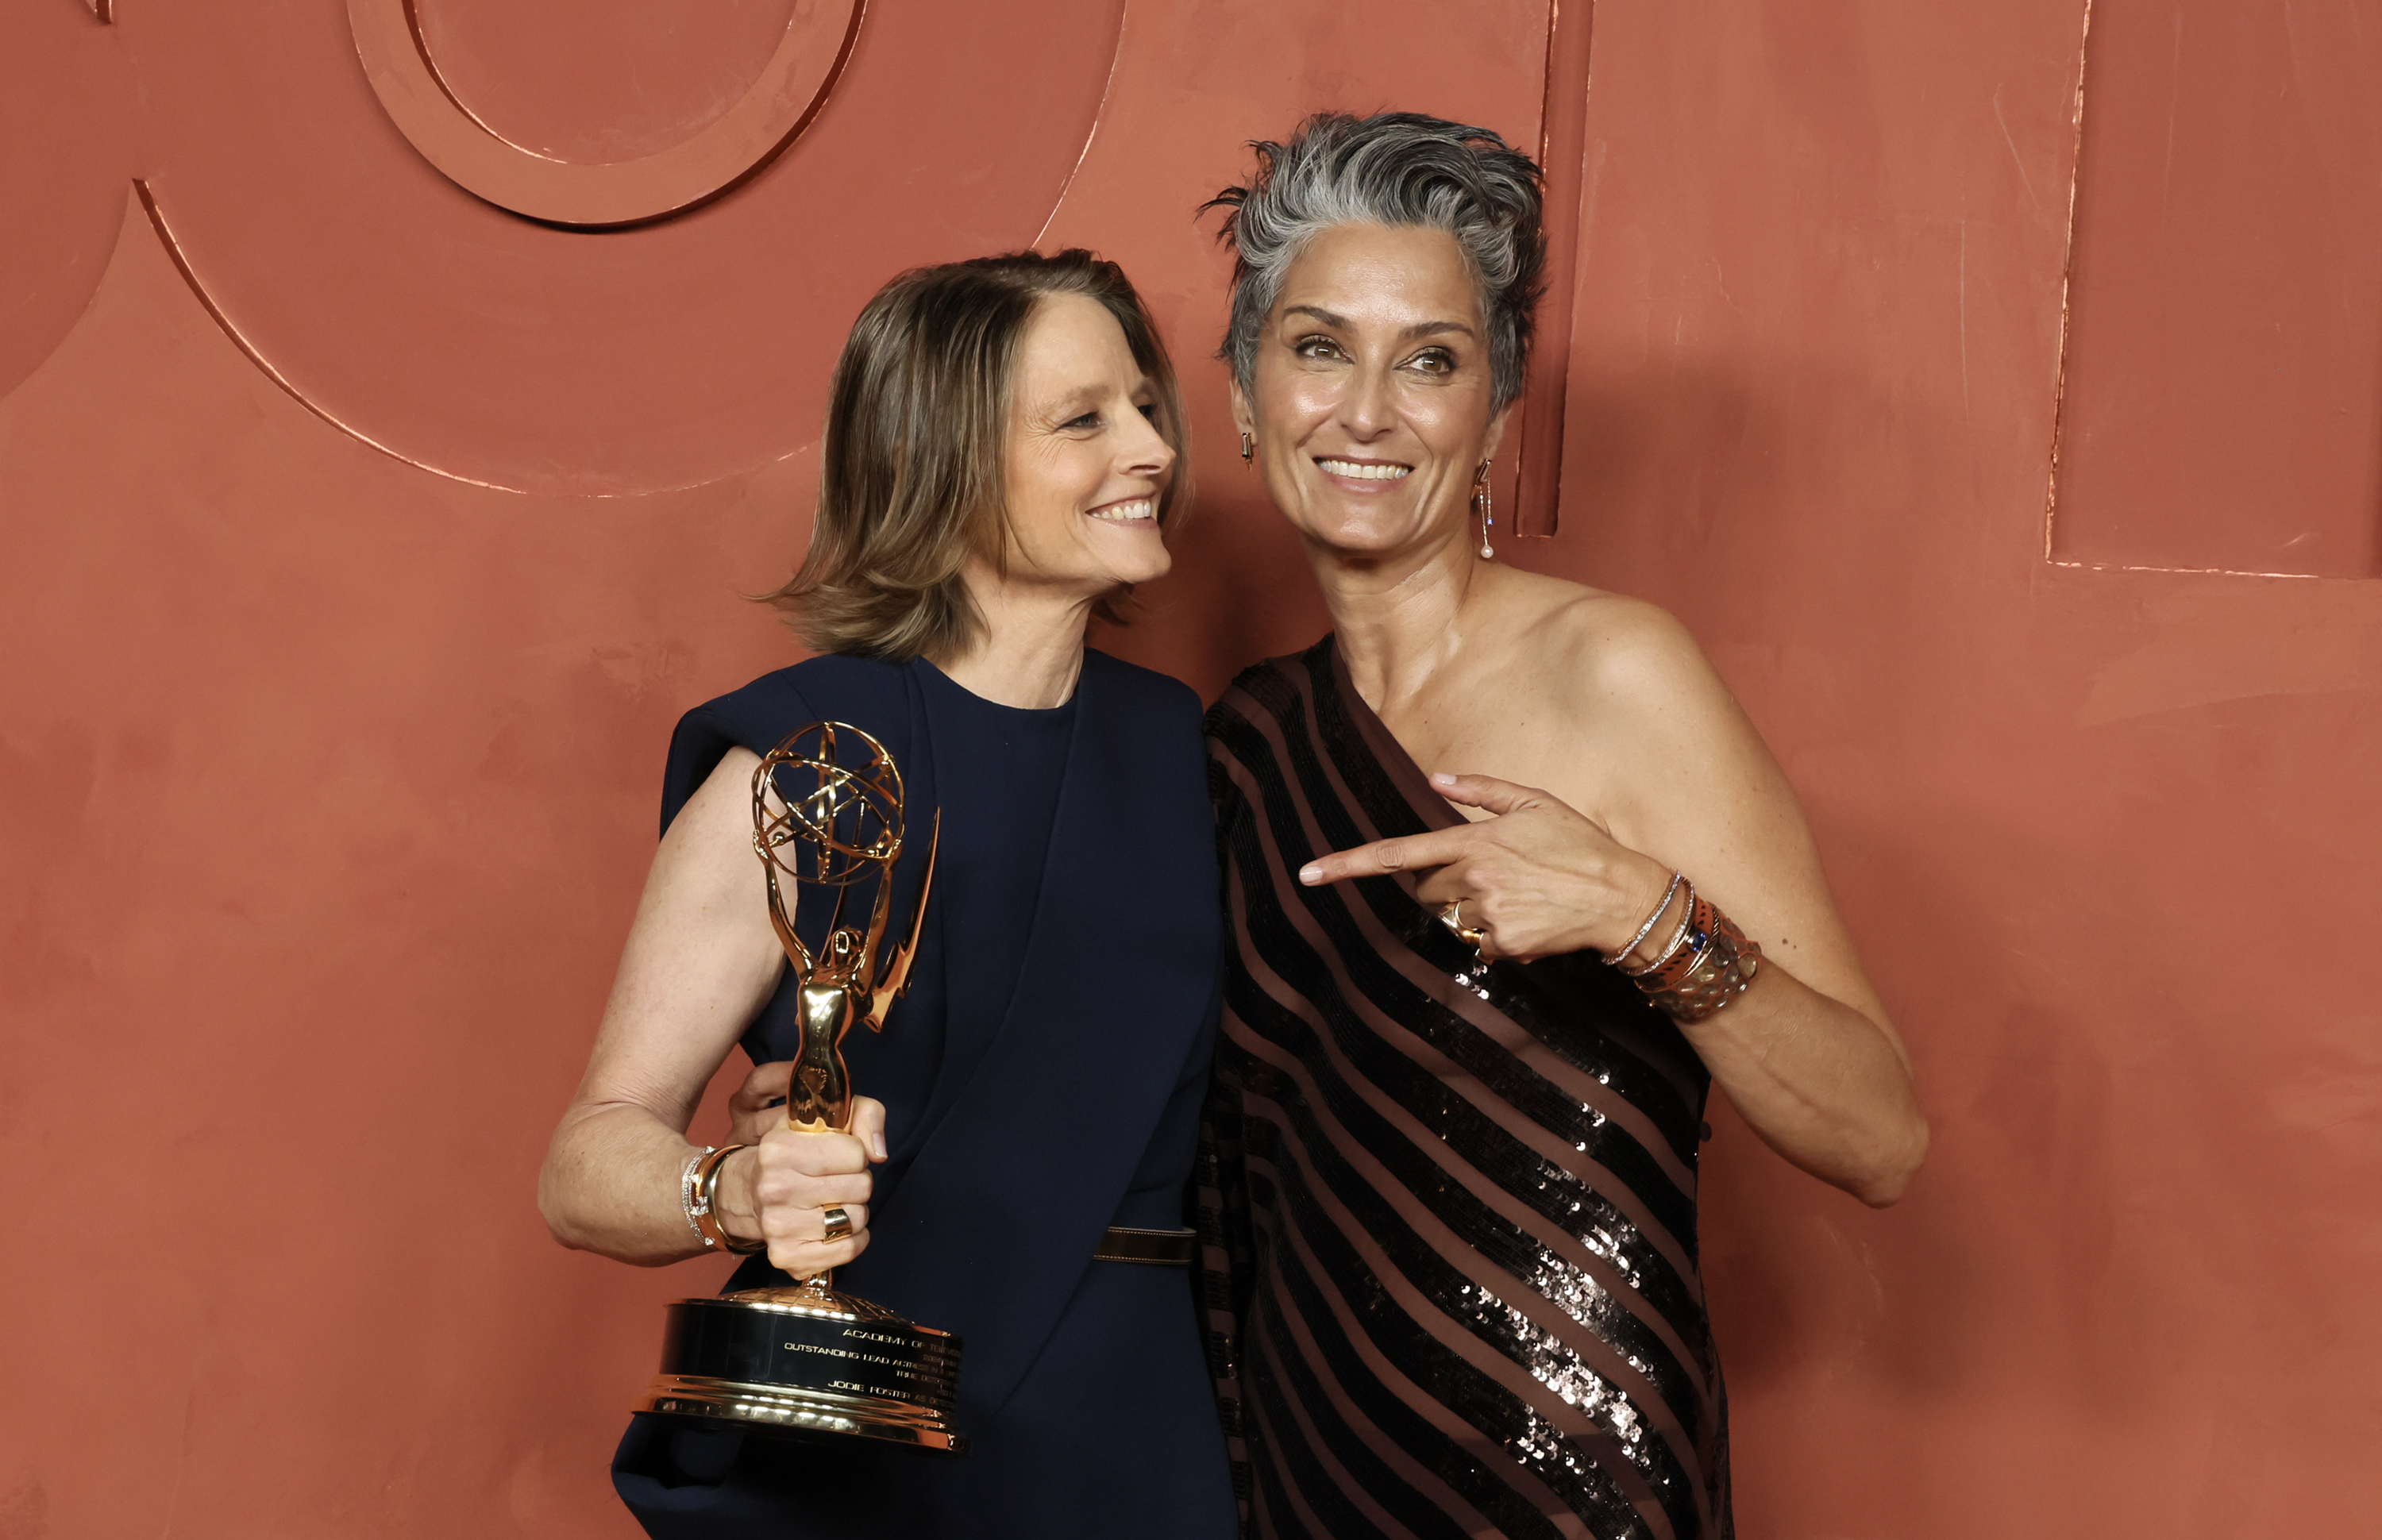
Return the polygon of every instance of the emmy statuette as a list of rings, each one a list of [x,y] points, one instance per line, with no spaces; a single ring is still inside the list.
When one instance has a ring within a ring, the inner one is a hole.
[[[878,1032],[906,983],[931,890],[939,814],[908,940],[885,947],[895,871],[905,836],[903,788],[899,768],[876,739],[847,723],[817,722],[796,730],[763,759],[752,780],[755,846],[765,869],[770,916],[796,981],[802,1035],[787,1102],[788,1127],[804,1134],[847,1131],[852,1118],[852,1088],[840,1044],[856,1021]],[[861,1437],[957,1453],[967,1442],[949,1423],[960,1368],[961,1339],[835,1289],[825,1272],[795,1284],[671,1303],[660,1370],[635,1410],[745,1428]],[[796,900],[804,885],[834,890],[828,932],[815,950],[796,934]],[[872,886],[865,926],[846,923],[846,896]],[[838,761],[839,739],[857,739],[868,761],[857,771]]]

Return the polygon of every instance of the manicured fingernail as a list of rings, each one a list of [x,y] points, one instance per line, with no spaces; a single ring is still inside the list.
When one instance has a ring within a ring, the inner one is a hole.
[[[1433,784],[1443,786],[1454,786],[1458,780],[1457,776],[1448,773],[1432,773],[1430,778]]]
[[[887,1159],[889,1154],[883,1134],[879,1132],[872,1136],[872,1150],[876,1159],[881,1161]]]
[[[1318,883],[1321,877],[1321,867],[1318,864],[1311,863],[1302,867],[1297,874],[1301,884],[1311,885]]]

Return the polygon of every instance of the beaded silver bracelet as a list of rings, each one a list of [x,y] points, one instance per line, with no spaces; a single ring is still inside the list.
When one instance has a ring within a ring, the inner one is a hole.
[[[1675,870],[1662,899],[1631,938],[1624,947],[1609,954],[1606,959],[1609,964],[1618,966],[1633,954],[1653,930],[1685,881],[1683,871]]]
[[[1636,967],[1615,964],[1626,976],[1638,979],[1657,973],[1688,940],[1694,925],[1697,896],[1692,881],[1686,885],[1684,910],[1681,920],[1666,945],[1653,959]]]
[[[699,1223],[696,1208],[695,1189],[697,1174],[703,1161],[717,1147],[706,1146],[689,1159],[682,1170],[681,1186],[682,1210],[688,1227],[706,1249],[714,1249],[715,1242]]]

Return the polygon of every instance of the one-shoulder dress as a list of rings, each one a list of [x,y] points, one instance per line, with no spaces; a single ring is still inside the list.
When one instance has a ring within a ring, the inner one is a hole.
[[[1676,1026],[1592,954],[1486,964],[1417,899],[1404,874],[1305,889],[1295,873],[1315,855],[1461,821],[1357,693],[1330,637],[1312,650],[1246,670],[1209,714],[1210,777],[1223,848],[1229,921],[1226,998],[1200,1178],[1214,1363],[1251,1531],[1259,1537],[1430,1540],[1488,1535],[1718,1540],[1732,1534],[1724,1391],[1697,1264],[1696,1176],[1708,1074]]]
[[[613,1463],[616,1489],[651,1534],[678,1540],[807,1540],[841,1537],[1229,1540],[1236,1522],[1191,1267],[1093,1260],[1107,1228],[1182,1228],[1213,1045],[1222,946],[1217,870],[1196,696],[1179,682],[1092,652],[1070,703],[1050,712],[1008,708],[972,695],[930,665],[824,656],[776,673],[687,714],[673,738],[666,777],[664,827],[733,745],[766,753],[793,729],[817,720],[845,721],[879,738],[903,774],[910,835],[897,879],[896,923],[912,911],[935,810],[942,813],[934,886],[912,980],[879,1035],[855,1030],[843,1044],[854,1090],[887,1104],[890,1158],[876,1169],[869,1248],[835,1277],[838,1287],[964,1339],[956,1420],[971,1448],[948,1456],[849,1439],[823,1443],[634,1416]],[[790,1057],[797,1040],[790,982],[753,1022],[743,1045],[755,1062]],[[730,1289],[787,1282],[757,1255],[736,1270]]]

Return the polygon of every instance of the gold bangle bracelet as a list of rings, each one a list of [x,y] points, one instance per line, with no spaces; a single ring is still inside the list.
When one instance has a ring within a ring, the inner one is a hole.
[[[694,1215],[707,1244],[714,1244],[734,1254],[752,1254],[766,1250],[766,1239],[743,1241],[728,1234],[721,1222],[717,1208],[717,1185],[729,1155],[750,1146],[734,1143],[706,1154],[696,1173]]]

